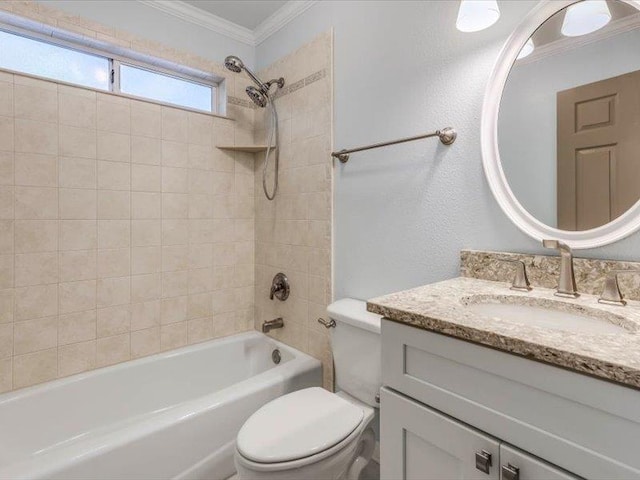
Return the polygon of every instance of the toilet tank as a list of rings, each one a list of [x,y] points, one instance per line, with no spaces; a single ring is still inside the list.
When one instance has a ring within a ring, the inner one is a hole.
[[[381,316],[366,311],[366,302],[347,298],[336,301],[327,307],[327,315],[336,322],[335,328],[331,328],[331,344],[333,353],[335,382],[336,391],[342,391],[373,407],[378,407],[376,400],[381,384],[381,338],[380,334]]]

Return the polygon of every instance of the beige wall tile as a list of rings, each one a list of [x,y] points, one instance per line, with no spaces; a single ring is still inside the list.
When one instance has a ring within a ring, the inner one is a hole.
[[[122,305],[130,303],[130,277],[122,277],[102,279],[98,280],[97,285],[97,304],[99,308],[118,305]]]
[[[0,81],[0,115],[3,116],[12,117],[14,114],[14,85],[11,83],[3,81]]]
[[[186,143],[188,140],[188,113],[178,109],[167,107],[162,107],[162,139],[167,140]]]
[[[181,322],[187,320],[188,296],[180,296],[182,297],[163,298],[161,304],[161,324],[164,325],[172,323]]]
[[[20,388],[55,379],[57,375],[57,348],[50,349],[22,355],[15,356],[13,360],[13,384],[14,388]]]
[[[97,224],[96,220],[60,220],[60,226],[59,249],[63,251],[70,250],[86,250],[95,249],[97,245]]]
[[[43,82],[39,85],[26,85],[20,84],[14,85],[14,105],[16,118],[28,119],[56,123],[58,118],[58,109],[57,86],[52,83],[46,84]]]
[[[136,358],[144,356],[151,355],[160,351],[160,327],[154,327],[146,329],[135,331],[131,333],[131,357]]]
[[[185,168],[188,167],[188,144],[173,141],[163,140],[161,148],[161,162],[163,166],[169,166]]]
[[[58,314],[58,284],[33,286],[16,288],[15,293],[15,316],[16,320],[25,320],[52,316]]]
[[[0,145],[3,145],[3,150],[10,151],[14,150],[14,146],[18,144],[14,142],[14,121],[13,117],[8,117],[0,116]],[[21,122],[20,129],[20,138],[19,136],[21,150],[18,151],[24,151],[25,147],[29,151],[31,151],[31,147],[27,144],[32,137],[28,133],[28,128]]]
[[[95,189],[97,184],[96,179],[96,160],[92,159],[87,159],[67,157],[61,157],[59,160],[59,186],[69,188],[84,188]]]
[[[166,246],[171,245],[184,245],[189,243],[189,221],[186,219],[166,219],[162,221],[162,244]]]
[[[95,190],[85,189],[73,189],[61,188],[59,191],[59,218],[65,220],[88,220],[97,218],[97,194]]]
[[[142,247],[134,247],[131,249],[132,259],[132,274],[136,275],[139,274],[145,274],[159,272],[161,271],[161,246],[144,246]]]
[[[15,187],[15,216],[19,219],[54,219],[58,218],[58,189],[45,187]]]
[[[61,346],[58,350],[58,373],[60,377],[66,376],[94,369],[96,366],[96,340]]]
[[[58,254],[55,252],[41,253],[19,254],[15,255],[15,285],[18,287],[54,283],[58,283]]]
[[[131,279],[131,302],[143,302],[157,299],[161,297],[161,273],[154,273],[152,274],[134,275]]]
[[[145,329],[160,325],[160,300],[154,300],[141,303],[132,304],[131,331]]]
[[[16,253],[38,252],[57,251],[58,247],[58,220],[16,220],[14,225],[15,231],[15,249]]]
[[[97,126],[98,130],[115,133],[131,134],[131,115],[129,101],[121,102],[117,102],[113,101],[114,96],[104,100],[105,96],[101,96],[97,103]]]
[[[60,125],[60,136],[59,153],[61,156],[82,158],[95,159],[97,151],[96,142],[96,131],[91,129]]]
[[[81,250],[79,251],[64,251],[59,253],[59,277],[61,282],[67,282],[94,279],[96,278],[96,250]]]
[[[98,220],[97,224],[98,232],[98,248],[105,249],[130,247],[132,230],[130,220]]]
[[[162,125],[161,108],[159,105],[152,105],[147,103],[136,101],[131,101],[131,134],[156,138],[161,138],[161,129]]]
[[[96,363],[98,367],[105,366],[125,361],[130,359],[130,333],[98,339],[97,342],[97,361]]]
[[[14,325],[13,323],[0,323],[0,359],[11,357],[13,354],[13,347]]]
[[[136,164],[159,165],[161,164],[162,152],[162,144],[159,138],[155,138],[136,136],[131,136],[131,162]]]
[[[124,248],[120,249],[99,249],[97,253],[97,268],[98,278],[121,277],[129,275],[131,272],[131,252],[129,248]]]
[[[123,305],[99,309],[97,312],[97,337],[101,338],[130,332],[131,314],[131,305],[127,304],[128,305]]]
[[[15,211],[14,207],[15,199],[15,187],[11,186],[0,186],[0,219],[11,219],[15,218]]]
[[[95,129],[97,124],[96,117],[96,107],[95,92],[86,91],[90,96],[59,92],[59,101],[58,120],[61,125],[67,125],[77,127],[82,127],[90,129]],[[78,88],[76,91],[80,91]]]
[[[98,219],[129,219],[131,214],[131,193],[126,191],[117,191],[101,190],[98,191],[97,204],[97,209]]]
[[[0,254],[10,254],[14,253],[14,220],[0,220]]]
[[[161,179],[162,181],[161,167],[157,166],[132,164],[131,169],[131,188],[133,191],[150,192],[161,192]]]
[[[187,336],[189,344],[197,343],[211,339],[214,335],[213,322],[212,318],[202,318],[198,319],[190,320],[187,323]]]
[[[14,185],[14,152],[0,152],[0,185]]]
[[[213,118],[209,116],[195,113],[188,113],[188,142],[192,144],[210,146],[212,141]]]
[[[48,155],[17,153],[15,155],[15,185],[32,186],[58,187],[58,172],[57,157],[54,155]]]
[[[160,329],[161,350],[169,350],[181,347],[187,344],[187,333],[186,329],[187,321],[181,322],[169,325],[163,325]]]
[[[81,281],[60,283],[59,288],[60,313],[62,314],[78,312],[90,310],[96,308],[96,280]]]
[[[132,204],[131,209],[131,214],[133,219],[160,219],[162,210],[161,197],[161,193],[137,192],[132,192],[131,197]]]
[[[0,393],[10,391],[13,387],[13,360],[10,356],[9,358],[0,359]]]
[[[99,131],[97,133],[97,158],[101,160],[116,162],[122,162],[129,163],[131,159],[131,137],[127,134],[122,134]]]
[[[161,241],[161,229],[162,221],[158,219],[147,220],[141,219],[131,221],[131,230],[132,228],[131,241],[133,246],[149,246],[160,245]]]
[[[14,354],[17,355],[43,350],[57,346],[57,339],[58,317],[50,317],[18,322],[14,323]]]
[[[7,254],[9,255],[0,255],[0,289],[6,289],[10,288],[14,286],[14,260],[13,255]]]
[[[96,339],[96,310],[90,310],[88,311],[60,315],[58,326],[58,345],[64,345]]]
[[[103,161],[97,161],[97,183],[99,189],[112,190],[130,190],[131,186],[131,166],[127,163]]]
[[[188,169],[184,168],[162,167],[162,192],[173,193],[188,193]]]

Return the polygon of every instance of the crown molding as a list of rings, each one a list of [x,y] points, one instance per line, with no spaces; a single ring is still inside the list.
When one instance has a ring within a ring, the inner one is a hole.
[[[176,0],[138,0],[138,2],[190,23],[200,26],[212,31],[249,45],[255,46],[255,36],[253,31],[237,24],[193,6],[185,2]]]
[[[596,42],[601,41],[619,34],[633,30],[640,27],[640,13],[626,16],[611,22],[607,27],[587,35],[576,37],[565,37],[537,48],[528,56],[515,62],[515,66],[519,66],[533,63],[550,56],[555,55]]]
[[[261,43],[311,7],[319,1],[317,0],[290,0],[256,27],[254,34],[255,46]]]
[[[258,25],[255,30],[252,30],[200,9],[180,0],[137,0],[138,2],[190,23],[194,24],[251,46],[256,46],[278,31],[317,2],[319,0],[291,0]]]

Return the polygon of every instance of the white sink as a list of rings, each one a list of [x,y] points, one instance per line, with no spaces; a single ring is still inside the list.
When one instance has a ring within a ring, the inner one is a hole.
[[[563,309],[554,309],[553,304],[561,302],[548,301],[544,307],[515,302],[511,300],[519,297],[509,297],[508,303],[501,303],[492,299],[484,300],[471,297],[463,302],[467,309],[479,314],[499,319],[504,321],[550,329],[581,333],[607,334],[628,333],[629,329],[616,323],[624,324],[624,319],[619,320],[617,315],[609,315],[605,312],[599,313],[596,317],[584,312],[571,312],[567,311],[572,305],[562,304]]]

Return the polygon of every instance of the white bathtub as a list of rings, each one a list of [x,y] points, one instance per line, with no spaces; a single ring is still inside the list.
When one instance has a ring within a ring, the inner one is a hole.
[[[249,332],[97,370],[0,396],[0,479],[153,479],[225,479],[234,473],[233,458],[235,436],[248,416],[269,400],[291,391],[321,384],[321,365],[319,361],[256,332]],[[280,349],[282,360],[277,366],[272,360],[272,350]]]

